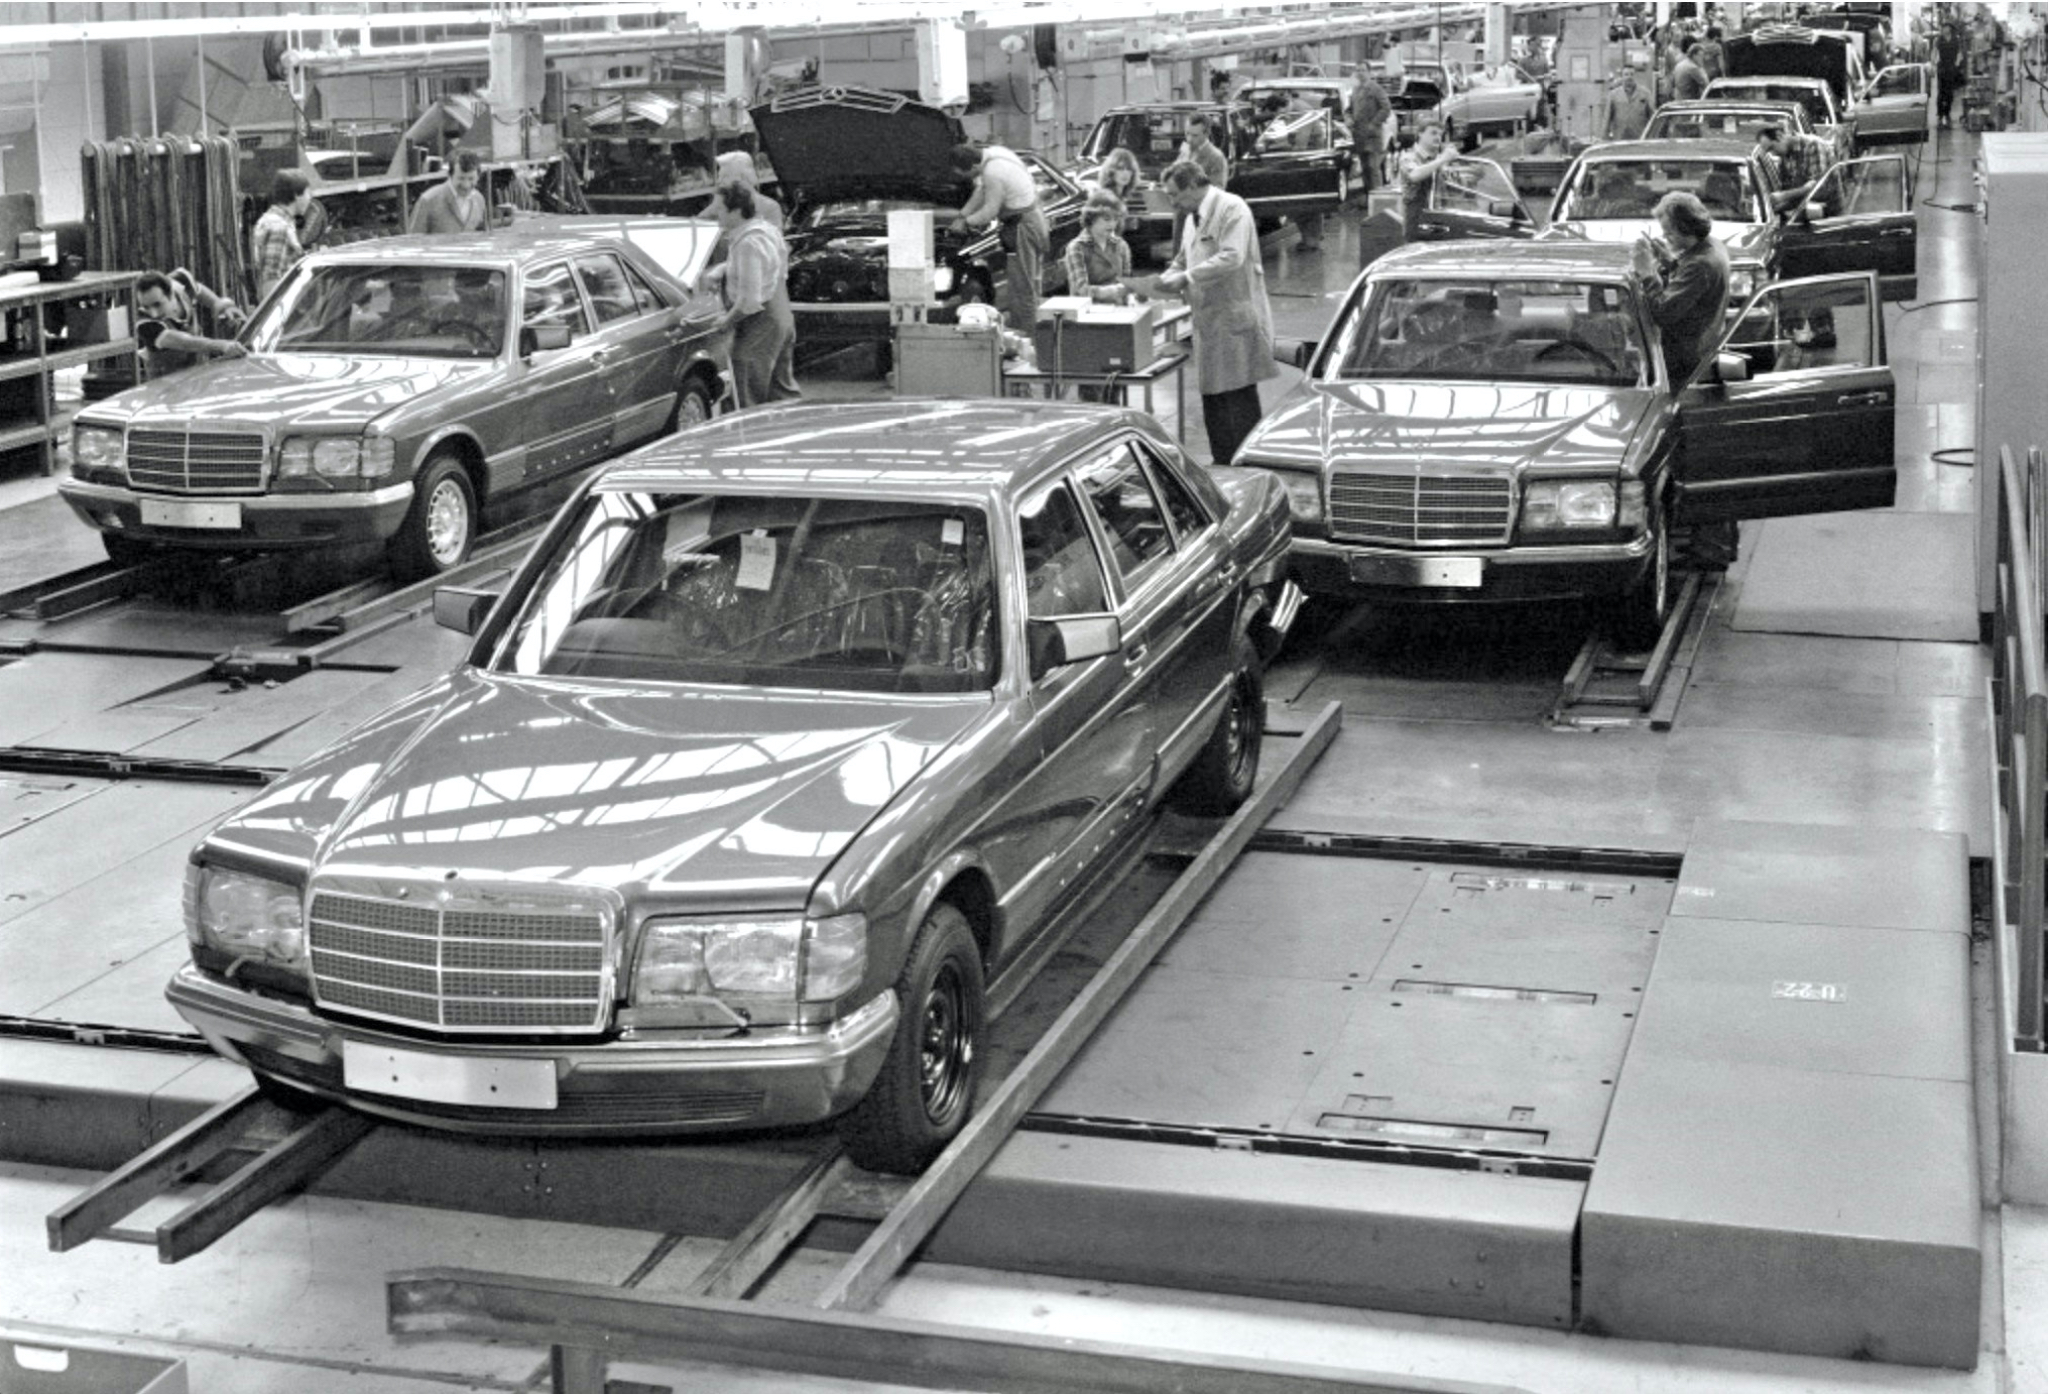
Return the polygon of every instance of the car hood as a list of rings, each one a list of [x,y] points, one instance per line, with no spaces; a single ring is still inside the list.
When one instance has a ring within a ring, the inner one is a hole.
[[[950,171],[951,150],[966,139],[958,119],[923,103],[907,102],[894,111],[879,110],[875,102],[852,95],[844,102],[815,90],[796,93],[751,110],[756,129],[781,184],[811,202],[837,197],[913,196],[957,205],[966,185]]]
[[[465,667],[373,720],[298,769],[214,831],[211,844],[329,872],[413,874],[675,892],[716,900],[722,908],[795,909],[854,837],[949,743],[993,709],[984,702],[585,683],[558,679],[509,677]]]
[[[1325,467],[1335,464],[1455,467],[1481,472],[1509,471],[1525,466],[1589,469],[1615,468],[1656,396],[1650,389],[1559,386],[1545,383],[1457,384],[1375,381],[1300,384],[1264,419],[1245,444],[1241,458]]]
[[[1572,220],[1553,225],[1546,235],[1558,238],[1573,238],[1600,243],[1628,245],[1644,234],[1662,235],[1655,219],[1631,219],[1603,218],[1588,220]],[[1741,224],[1717,220],[1712,233],[1734,263],[1761,263],[1766,255],[1770,230],[1769,224]]]
[[[294,353],[214,360],[116,395],[86,412],[87,420],[121,419],[128,426],[181,425],[202,419],[209,427],[237,425],[331,428],[359,427],[384,413],[454,384],[470,381],[497,370],[495,361]]]

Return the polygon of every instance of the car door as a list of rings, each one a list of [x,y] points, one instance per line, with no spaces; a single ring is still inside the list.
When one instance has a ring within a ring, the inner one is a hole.
[[[1927,65],[1914,63],[1892,65],[1880,71],[1870,85],[1858,121],[1858,138],[1864,146],[1881,143],[1920,143],[1929,139],[1930,94]]]
[[[610,389],[612,422],[609,450],[622,450],[661,433],[673,405],[683,355],[683,338],[676,330],[676,316],[644,280],[610,251],[580,254],[572,262],[595,322],[592,354]]]
[[[1504,169],[1493,161],[1464,156],[1448,163],[1434,178],[1420,223],[1425,238],[1528,238],[1537,230],[1528,209]]]
[[[1877,273],[1886,300],[1911,299],[1917,292],[1917,225],[1906,158],[1896,153],[1839,162],[1807,194],[1803,205],[1785,214],[1780,241],[1780,275],[1789,278],[1853,271],[1871,271]]]
[[[1137,819],[1152,789],[1157,766],[1153,712],[1130,668],[1128,644],[1117,652],[1029,675],[1025,705],[1030,737],[1041,751],[1041,759],[1016,785],[978,836],[993,872],[1009,935],[997,956],[1007,958],[1078,886],[1096,851]],[[1025,494],[1017,509],[1017,575],[1024,589],[1024,612],[1031,620],[1113,614],[1118,604],[1086,506],[1072,481],[1065,474]]]
[[[606,455],[612,438],[613,394],[597,355],[598,347],[586,307],[568,259],[527,267],[523,278],[521,327],[562,326],[570,330],[571,342],[566,348],[539,351],[522,359],[523,376],[515,388],[524,406],[525,454],[521,478],[528,482],[589,463]]]
[[[1158,750],[1160,783],[1168,784],[1193,761],[1207,739],[1228,696],[1232,671],[1232,652],[1242,594],[1237,560],[1219,521],[1181,472],[1189,467],[1184,458],[1152,441],[1134,437],[1131,442],[1171,530],[1175,552],[1174,565],[1164,583],[1172,588],[1171,602],[1184,613],[1175,621],[1179,652],[1171,656],[1162,679],[1164,722]]]
[[[1809,278],[1769,285],[1753,296],[1726,337],[1720,353],[1741,358],[1747,380],[1723,381],[1712,366],[1679,395],[1679,455],[1674,481],[1675,517],[1684,524],[1891,506],[1895,492],[1894,432],[1897,390],[1886,360],[1881,302],[1875,275],[1866,273]]]

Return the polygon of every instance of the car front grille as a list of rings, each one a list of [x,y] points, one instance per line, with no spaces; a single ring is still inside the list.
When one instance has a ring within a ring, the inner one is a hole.
[[[1337,470],[1330,481],[1329,505],[1331,534],[1341,540],[1411,546],[1456,546],[1503,545],[1508,541],[1513,519],[1513,486],[1508,476],[1431,474],[1418,471]]]
[[[388,893],[359,894],[332,888],[315,890],[307,929],[316,1001],[328,1008],[451,1032],[532,1031],[555,1033],[603,1029],[611,1003],[608,914],[586,901],[549,905],[522,891],[515,906],[489,903],[466,888],[444,896],[439,888],[405,888],[405,899]]]
[[[261,433],[134,429],[127,434],[126,461],[130,482],[139,489],[179,493],[260,492],[264,485],[265,439]]]

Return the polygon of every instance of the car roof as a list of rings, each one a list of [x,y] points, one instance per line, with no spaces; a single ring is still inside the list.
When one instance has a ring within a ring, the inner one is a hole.
[[[1716,138],[1702,139],[1661,139],[1609,142],[1588,148],[1579,158],[1582,163],[1610,159],[1653,159],[1746,161],[1754,147],[1741,141]]]
[[[1631,248],[1625,245],[1566,238],[1526,240],[1479,240],[1413,244],[1390,251],[1373,262],[1369,274],[1374,280],[1396,271],[1412,275],[1466,275],[1618,281],[1628,278]]]
[[[1255,88],[1290,89],[1306,89],[1313,90],[1342,88],[1350,85],[1347,79],[1339,77],[1290,76],[1262,79],[1250,79],[1241,84],[1240,90]]]
[[[1171,111],[1177,112],[1213,111],[1232,106],[1232,102],[1224,101],[1172,100],[1164,101],[1120,104],[1102,112],[1102,118],[1135,112]]]
[[[513,227],[462,235],[407,234],[319,249],[312,255],[323,261],[370,261],[428,265],[529,264],[555,256],[616,246],[617,238],[603,231],[577,232],[555,224],[532,228]],[[606,223],[614,229],[624,220],[597,218],[592,223]]]
[[[735,413],[648,445],[607,467],[602,479],[608,488],[666,490],[689,484],[765,485],[789,493],[886,494],[908,489],[983,499],[1007,493],[1039,476],[1045,466],[1121,428],[1144,427],[1146,419],[1136,412],[1110,407],[1021,399],[944,400],[914,398],[852,402],[791,403]]]
[[[1707,90],[1707,99],[1711,99],[1716,89],[1727,90],[1740,86],[1755,85],[1784,85],[1827,88],[1829,84],[1824,78],[1806,75],[1768,74],[1749,74],[1745,75],[1723,75],[1710,80]]]

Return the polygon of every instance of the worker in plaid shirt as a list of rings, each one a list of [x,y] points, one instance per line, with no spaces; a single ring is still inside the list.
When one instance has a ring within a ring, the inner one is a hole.
[[[312,201],[308,179],[296,170],[280,170],[273,176],[270,205],[251,231],[251,261],[255,276],[258,302],[264,299],[304,254],[297,232],[297,219]]]

